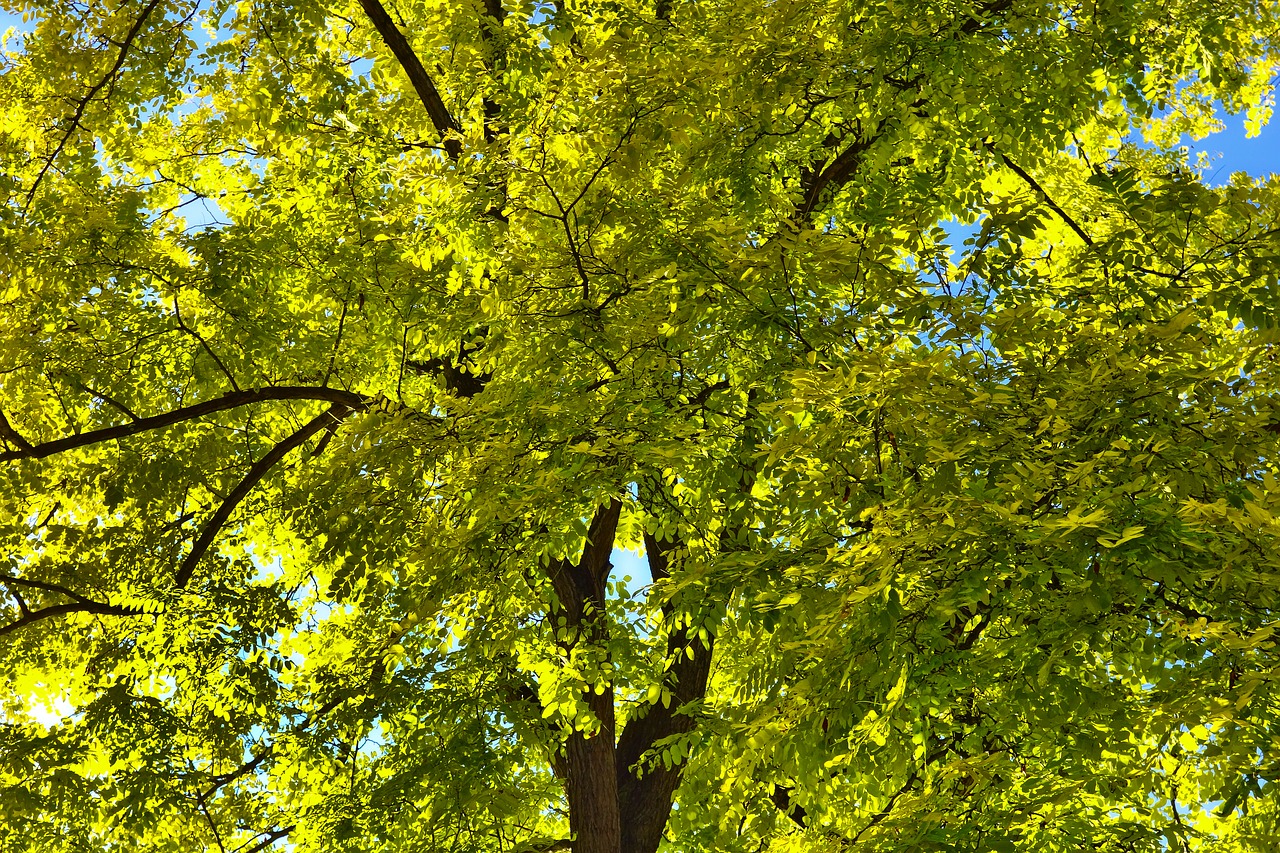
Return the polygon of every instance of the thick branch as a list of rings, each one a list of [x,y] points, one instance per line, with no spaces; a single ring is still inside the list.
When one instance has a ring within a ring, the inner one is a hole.
[[[443,378],[446,389],[460,397],[468,399],[472,398],[484,390],[491,377],[491,373],[478,371],[472,360],[472,356],[482,351],[489,330],[487,326],[481,326],[470,341],[463,340],[458,343],[457,355],[432,358],[426,360],[406,359],[403,366],[419,374],[426,374]]]
[[[461,142],[451,134],[460,133],[460,127],[445,105],[434,83],[411,46],[378,0],[359,0],[361,7],[405,72],[424,106],[450,157],[455,160],[461,155]]]
[[[134,608],[89,601],[78,601],[72,603],[55,605],[30,612],[13,622],[0,627],[0,636],[4,635],[41,620],[71,613],[89,613],[103,615],[142,615],[144,611]]]
[[[351,407],[343,403],[334,403],[329,409],[317,416],[291,435],[277,444],[252,466],[240,483],[228,494],[212,517],[207,521],[200,535],[175,575],[175,585],[181,589],[187,584],[196,566],[211,545],[234,510],[257,484],[283,457],[322,430],[343,419],[350,413]]]
[[[352,409],[363,409],[367,404],[366,398],[351,392],[327,387],[279,386],[230,393],[223,396],[117,426],[95,430],[36,445],[22,441],[24,447],[0,453],[0,462],[23,458],[44,458],[71,450],[118,439],[192,420],[214,413],[258,402],[282,400],[306,400],[327,401]]]
[[[855,175],[861,164],[863,156],[878,137],[882,125],[878,125],[871,134],[852,143],[839,152],[834,159],[819,169],[807,170],[801,179],[802,199],[797,207],[795,219],[799,222],[804,222],[820,204],[824,202]]]
[[[1013,4],[1013,0],[990,0],[979,5],[976,14],[972,15],[958,28],[960,33],[972,35],[988,25],[994,17],[1011,9]]]
[[[619,853],[622,824],[616,780],[614,689],[611,681],[592,685],[585,685],[583,700],[599,724],[596,732],[574,731],[565,742],[563,772],[574,853]],[[584,641],[601,654],[599,679],[607,679],[611,666],[607,656],[608,625],[605,616],[605,586],[622,506],[617,498],[595,510],[588,532],[588,541],[577,564],[562,559],[547,569],[569,629],[559,642],[565,653]]]
[[[491,376],[487,374],[477,374],[472,372],[465,366],[459,367],[449,358],[433,358],[426,360],[407,359],[404,366],[416,373],[443,377],[446,390],[462,398],[471,399],[482,391]]]
[[[480,22],[481,36],[496,54],[492,61],[486,61],[489,72],[497,78],[505,68],[506,62],[505,50],[501,37],[502,25],[507,13],[501,0],[484,0],[485,19]],[[500,104],[487,94],[483,99],[483,109],[485,118],[484,131],[486,142],[494,142],[506,129],[500,126],[500,122],[502,110]]]
[[[655,702],[628,723],[619,740],[616,760],[620,809],[629,818],[623,829],[622,853],[656,853],[669,817],[674,795],[683,775],[684,764],[669,766],[656,762],[641,771],[637,766],[643,755],[662,739],[692,732],[697,720],[679,709],[705,698],[714,648],[714,635],[710,629],[700,632],[698,625],[688,624],[668,632],[667,666],[662,685],[672,695],[667,706]],[[748,502],[757,477],[753,453],[760,439],[753,422],[756,405],[755,390],[748,393],[748,412],[737,455],[740,492]],[[652,578],[659,581],[672,576],[672,558],[683,548],[679,540],[662,540],[646,531],[645,546]],[[730,550],[736,536],[729,531],[739,531],[746,522],[745,507],[728,513],[721,550]],[[671,625],[676,609],[675,602],[665,601],[661,608],[666,621]]]
[[[32,450],[32,445],[20,434],[11,426],[3,412],[0,410],[0,438],[5,439],[9,443],[17,447],[21,451],[26,452]]]
[[[694,717],[679,713],[680,706],[703,699],[707,688],[714,641],[708,633],[705,644],[691,626],[683,626],[669,633],[667,655],[670,663],[664,677],[664,685],[671,695],[669,704],[652,703],[643,716],[631,719],[620,737],[617,750],[617,769],[620,810],[629,817],[623,828],[622,853],[653,853],[660,841],[683,770],[683,765],[667,766],[656,762],[639,773],[636,767],[644,753],[663,738],[691,732],[696,724]],[[678,543],[657,538],[646,532],[645,545],[652,578],[659,580],[670,576],[670,558]],[[675,606],[669,602],[663,605],[664,616],[671,618]]]
[[[587,543],[580,559],[576,564],[568,560],[554,562],[547,571],[561,605],[565,610],[572,626],[579,628],[588,605],[598,611],[604,607],[604,584],[610,568],[609,558],[612,551],[622,504],[616,499],[597,508],[590,524]]]
[[[807,812],[802,806],[792,803],[790,795],[792,788],[775,785],[772,790],[770,798],[776,807],[802,829],[807,828]]]

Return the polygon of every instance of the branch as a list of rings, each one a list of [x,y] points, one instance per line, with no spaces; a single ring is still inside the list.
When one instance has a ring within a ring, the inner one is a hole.
[[[228,380],[233,390],[238,391],[242,390],[231,373],[216,352],[202,335],[195,329],[186,325],[181,316],[179,304],[179,296],[176,289],[173,296],[174,314],[179,329],[194,337],[213,360],[223,374]]]
[[[678,712],[683,705],[703,699],[707,690],[714,640],[709,636],[704,644],[690,626],[683,626],[668,635],[667,658],[670,662],[662,680],[672,695],[669,704],[652,703],[644,714],[630,719],[619,740],[616,766],[621,811],[631,817],[624,828],[623,853],[636,853],[656,849],[669,816],[674,795],[683,776],[683,764],[671,766],[656,763],[639,773],[634,769],[644,754],[662,739],[692,731],[696,724],[694,717]],[[645,533],[645,547],[652,577],[657,581],[670,577],[670,559],[679,542],[658,539],[650,533]],[[661,606],[665,618],[671,619],[675,605],[668,601]],[[687,650],[694,651],[691,659]]]
[[[705,406],[709,398],[713,393],[724,390],[728,390],[730,387],[728,380],[721,380],[713,384],[705,386],[692,397],[689,398],[689,403],[692,408],[701,408]]]
[[[283,457],[322,430],[346,417],[353,409],[345,403],[334,403],[324,412],[318,415],[287,438],[277,444],[251,467],[248,473],[224,500],[218,509],[205,525],[200,535],[175,575],[175,585],[180,589],[185,587],[199,561],[211,545],[234,510],[257,484]]]
[[[568,851],[572,849],[572,839],[540,839],[527,842],[515,848],[513,853],[553,853],[553,851]]]
[[[507,13],[501,0],[484,0],[484,8],[486,20],[482,20],[479,27],[482,39],[495,50],[499,52],[495,62],[486,61],[489,72],[496,77],[500,74],[506,63],[505,50],[501,41],[502,25]],[[501,105],[486,94],[482,103],[485,118],[484,125],[485,140],[491,143],[505,132],[505,128],[500,126]]]
[[[976,14],[971,15],[959,28],[959,32],[968,35],[974,34],[989,24],[993,17],[1011,9],[1013,4],[1012,0],[990,0],[979,5]]]
[[[457,160],[461,153],[461,142],[450,134],[460,133],[460,127],[445,105],[434,83],[411,46],[378,0],[359,0],[361,7],[405,72],[423,104],[451,159]]]
[[[459,342],[456,356],[437,357],[426,360],[405,359],[404,366],[419,374],[426,374],[443,378],[447,390],[463,398],[470,399],[482,392],[493,375],[489,372],[478,372],[470,357],[482,350],[489,331],[488,326],[481,326],[470,343],[464,339]]]
[[[432,358],[424,361],[407,358],[404,365],[415,373],[443,377],[446,390],[462,398],[471,399],[481,392],[491,377],[489,373],[475,374],[459,359],[460,367],[451,358]]]
[[[1075,220],[1060,207],[1047,192],[1034,178],[1015,163],[1007,156],[1001,152],[1000,156],[1005,165],[1021,178],[1039,194],[1050,209],[1066,224],[1072,229],[1089,248],[1097,251],[1097,246],[1092,239]]]
[[[94,613],[102,615],[141,615],[146,611],[136,608],[109,604],[93,601],[65,587],[55,584],[4,574],[0,574],[0,581],[18,603],[21,617],[14,622],[0,627],[0,635],[2,635],[42,620],[69,613],[80,612]],[[14,586],[20,586],[58,594],[71,598],[74,602],[51,606],[32,611],[24,600],[18,593]]]
[[[74,603],[55,605],[28,613],[14,622],[0,627],[0,636],[4,635],[30,624],[46,619],[70,613],[89,613],[103,615],[143,615],[144,611],[135,608],[88,601],[79,601]]]
[[[861,164],[863,155],[879,137],[884,122],[880,122],[869,136],[859,139],[848,146],[821,169],[806,169],[802,175],[801,182],[803,197],[796,209],[795,219],[803,221],[826,199],[851,179],[857,172]]]
[[[255,844],[251,847],[241,847],[231,853],[257,853],[280,839],[285,837],[295,829],[294,824],[290,826],[274,830],[266,834],[265,838]]]
[[[622,853],[645,853],[657,849],[670,814],[675,792],[682,779],[684,764],[657,764],[643,769],[643,775],[634,769],[647,751],[664,738],[691,732],[697,724],[696,718],[679,710],[706,697],[714,647],[714,634],[708,630],[703,641],[693,624],[686,624],[668,633],[667,658],[670,662],[663,676],[663,684],[671,693],[670,704],[651,703],[645,713],[630,720],[619,738],[616,761],[617,785],[622,812],[630,817],[623,830]],[[760,437],[751,420],[756,408],[756,391],[748,393],[747,420],[738,450],[740,470],[739,486],[745,499],[749,500],[757,475],[755,464],[749,461]],[[647,531],[643,536],[651,575],[656,581],[670,578],[672,557],[684,546],[678,539],[662,540]],[[742,529],[743,519],[732,512],[726,520],[726,534],[722,536],[721,551],[730,550],[728,528]],[[675,612],[675,603],[669,600],[662,603],[663,620],[670,624]]]
[[[0,574],[0,583],[24,586],[39,590],[61,594],[83,603],[92,603],[86,598],[64,587],[54,584]]]
[[[67,129],[53,152],[44,163],[27,194],[23,209],[24,215],[29,208],[40,184],[77,129],[89,104],[101,89],[110,83],[113,89],[115,80],[126,59],[134,41],[141,31],[147,19],[159,4],[161,0],[150,0],[120,45],[120,51],[111,69],[88,92],[78,103]]]
[[[531,722],[537,725],[544,725],[546,720],[544,713],[545,709],[534,686],[530,684],[518,670],[513,658],[508,664],[511,670],[508,678],[504,680],[500,688],[501,694],[506,701],[513,705],[524,705],[528,714],[527,723]],[[551,749],[548,754],[549,762],[555,776],[563,782],[567,778],[568,770],[564,753]]]
[[[210,780],[213,784],[205,791],[196,795],[198,801],[204,802],[223,786],[252,772],[274,753],[274,745],[268,745],[264,750],[249,761],[232,771],[214,777]],[[304,720],[291,731],[296,732],[303,730],[350,698],[352,696],[340,696],[330,700],[314,711],[308,714]]]
[[[864,834],[878,825],[890,815],[899,798],[919,779],[919,770],[913,770],[899,790],[891,796],[885,806],[868,821],[850,840],[850,847],[856,847]]]
[[[3,412],[0,410],[0,438],[4,438],[8,442],[17,447],[24,452],[33,450],[33,446],[20,434],[11,426]],[[13,451],[8,451],[5,453],[10,453]]]
[[[806,811],[802,806],[792,803],[790,794],[793,788],[774,785],[770,798],[776,807],[802,829],[807,828],[808,824]]]
[[[82,433],[33,446],[19,437],[5,436],[12,442],[21,445],[19,449],[0,452],[0,462],[23,458],[40,459],[82,447],[123,438],[257,402],[284,400],[306,400],[327,401],[353,409],[363,409],[369,404],[365,397],[345,390],[323,387],[299,386],[277,386],[230,393],[220,397],[121,425]]]
[[[97,399],[121,412],[134,421],[139,420],[138,415],[122,403],[104,393],[91,388],[84,384],[78,382],[77,385],[87,393]],[[237,386],[234,390],[240,390]]]
[[[613,547],[622,505],[619,500],[615,499],[598,507],[592,518],[588,532],[588,539],[580,560],[575,564],[566,559],[553,562],[548,569],[548,574],[560,604],[567,612],[572,624],[579,626],[588,603],[601,612],[605,606],[604,585],[610,566],[609,560]]]
[[[213,778],[211,787],[196,798],[202,803],[224,786],[254,771],[273,754],[273,746],[268,746],[263,752],[256,755],[250,760],[244,763],[234,770]]]

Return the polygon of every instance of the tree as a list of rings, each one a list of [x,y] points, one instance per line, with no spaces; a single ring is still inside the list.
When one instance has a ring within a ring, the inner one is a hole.
[[[1176,142],[1213,129],[1215,105],[1267,120],[1280,11],[1274,2],[1049,3],[1014,0],[603,0],[573,4],[180,0],[20,4],[27,26],[8,36],[2,81],[0,404],[0,657],[0,850],[438,851],[1269,850],[1277,834],[1280,372],[1275,340],[1280,203],[1274,183],[1238,176],[1214,188]],[[612,566],[628,553],[644,554],[649,578],[628,579]]]

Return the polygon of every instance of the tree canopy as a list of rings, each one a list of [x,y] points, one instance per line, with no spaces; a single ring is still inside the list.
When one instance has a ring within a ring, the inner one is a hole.
[[[1213,131],[1224,109],[1257,127],[1270,117],[1280,11],[1275,0],[483,0],[87,0],[2,3],[21,16],[0,61],[0,851],[627,853],[666,851],[1270,851],[1280,833],[1280,485],[1280,185],[1240,174],[1214,186],[1178,142]]]

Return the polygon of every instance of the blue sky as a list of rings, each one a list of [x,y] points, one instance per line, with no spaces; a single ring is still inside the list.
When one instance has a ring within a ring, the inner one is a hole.
[[[1189,149],[1194,153],[1204,151],[1210,155],[1212,165],[1205,177],[1207,183],[1214,185],[1225,184],[1231,173],[1241,170],[1255,177],[1265,177],[1271,173],[1280,174],[1280,127],[1277,123],[1280,119],[1273,119],[1272,123],[1263,127],[1260,135],[1246,140],[1243,115],[1223,117],[1225,128],[1221,132],[1214,134],[1199,142],[1187,142]]]

